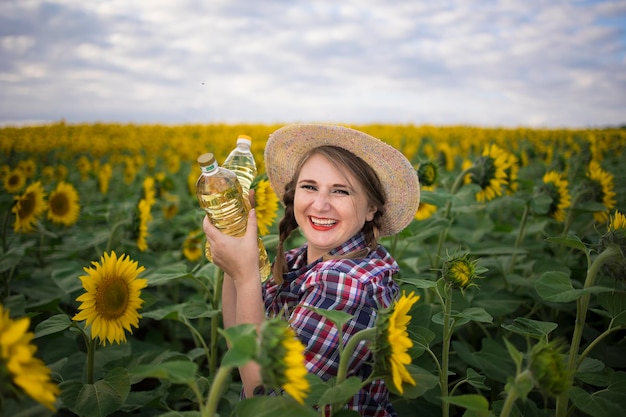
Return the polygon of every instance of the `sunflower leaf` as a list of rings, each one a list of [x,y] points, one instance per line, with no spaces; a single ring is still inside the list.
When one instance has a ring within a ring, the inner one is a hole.
[[[339,310],[327,310],[309,306],[304,306],[307,308],[326,318],[335,324],[338,329],[342,329],[347,322],[353,318],[354,316]]]
[[[68,316],[65,314],[58,314],[47,319],[40,323],[36,326],[34,335],[34,339],[56,333],[61,332],[71,327],[72,323]]]
[[[574,289],[568,275],[560,271],[550,271],[543,274],[540,279],[536,281],[535,288],[540,297],[547,301],[564,303],[573,301],[588,293],[599,293],[612,291],[612,289],[605,287],[601,287],[595,286],[582,289]]]
[[[502,324],[501,327],[514,333],[538,339],[544,338],[558,327],[558,323],[540,321],[529,319],[523,317],[519,317],[514,319],[512,324]]]
[[[319,404],[334,404],[349,400],[351,398],[361,389],[362,381],[359,377],[349,377],[341,383],[328,389],[319,399]]]
[[[65,406],[80,416],[104,417],[120,409],[124,403],[130,391],[130,386],[129,373],[124,369],[120,368],[116,368],[112,370],[102,379],[93,384],[84,384],[74,381],[65,382],[60,384],[61,392],[61,398]]]

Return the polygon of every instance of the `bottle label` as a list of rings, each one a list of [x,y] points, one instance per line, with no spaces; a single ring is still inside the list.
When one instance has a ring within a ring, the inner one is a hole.
[[[213,173],[213,171],[216,171],[217,167],[217,162],[215,162],[213,163],[205,166],[201,166],[201,171],[204,173]]]

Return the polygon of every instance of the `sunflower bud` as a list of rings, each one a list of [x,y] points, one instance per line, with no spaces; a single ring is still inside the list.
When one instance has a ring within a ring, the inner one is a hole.
[[[548,395],[552,396],[556,396],[567,391],[570,384],[569,372],[567,371],[563,353],[562,353],[564,345],[560,342],[550,342],[548,343],[540,343],[534,346],[530,353],[529,364],[529,368],[532,374],[535,386]]]
[[[302,404],[310,388],[309,381],[305,378],[308,372],[305,366],[304,353],[304,347],[291,328],[283,321],[275,319],[265,321],[261,329],[260,345],[258,362],[261,366],[261,375],[264,385],[276,389],[282,388],[297,401]]]
[[[615,211],[614,216],[611,216],[608,226],[608,230],[606,234],[601,237],[599,244],[599,251],[603,252],[608,248],[612,246],[619,248],[621,256],[612,257],[611,260],[603,265],[603,271],[608,275],[616,279],[620,279],[624,280],[626,276],[626,217],[618,211]]]
[[[466,253],[466,255],[454,257],[444,262],[442,268],[442,276],[445,282],[451,285],[455,288],[460,288],[462,291],[471,286],[476,286],[473,281],[478,278],[479,278],[477,268],[477,260],[471,259]]]
[[[417,171],[419,180],[421,186],[429,187],[435,185],[438,179],[438,165],[431,161],[420,164]]]

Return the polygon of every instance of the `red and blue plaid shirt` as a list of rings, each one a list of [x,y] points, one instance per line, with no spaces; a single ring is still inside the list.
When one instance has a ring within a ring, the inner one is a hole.
[[[305,347],[306,368],[326,381],[337,374],[339,362],[338,333],[333,323],[306,307],[344,311],[354,317],[343,327],[343,344],[359,330],[374,327],[378,309],[386,308],[398,297],[399,288],[392,278],[398,270],[398,265],[385,248],[380,245],[363,258],[349,259],[316,260],[310,264],[306,263],[306,245],[285,253],[289,271],[284,276],[284,282],[277,286],[272,278],[265,283],[263,293],[266,310],[269,317],[282,316],[286,318]],[[389,393],[382,380],[375,380],[362,389],[348,402],[348,408],[364,416],[387,417],[396,415],[389,400]],[[372,371],[373,356],[365,342],[361,342],[353,354],[347,377],[356,376],[366,379]],[[330,252],[330,256],[338,256],[367,247],[363,235],[359,233],[339,247]]]

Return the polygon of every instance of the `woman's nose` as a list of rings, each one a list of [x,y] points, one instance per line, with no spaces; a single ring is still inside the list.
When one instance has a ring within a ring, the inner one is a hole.
[[[317,193],[315,197],[313,204],[313,205],[316,209],[321,211],[326,210],[329,206],[329,196],[325,193]]]

